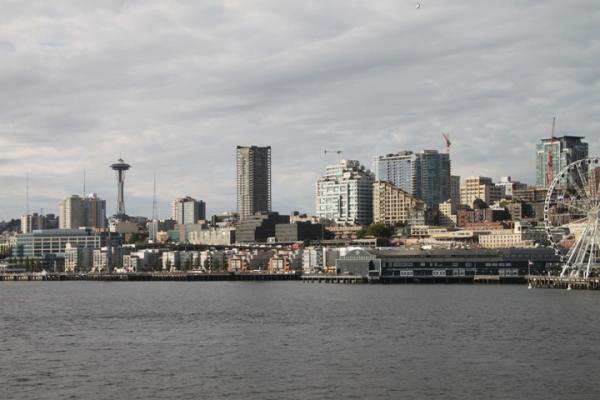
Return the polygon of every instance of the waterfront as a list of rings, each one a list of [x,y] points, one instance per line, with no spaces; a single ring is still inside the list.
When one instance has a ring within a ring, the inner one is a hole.
[[[597,292],[533,289],[518,285],[308,285],[297,282],[34,282],[4,282],[0,284],[0,300],[3,308],[0,327],[0,378],[5,398],[18,399],[60,398],[114,399],[211,398],[248,399],[350,398],[539,399],[595,399],[600,353],[597,343],[600,318],[597,312],[600,296]]]

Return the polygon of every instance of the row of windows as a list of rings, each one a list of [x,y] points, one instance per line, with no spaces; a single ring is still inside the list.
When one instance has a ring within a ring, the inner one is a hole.
[[[385,262],[382,264],[386,267],[390,268],[415,267],[466,267],[468,268],[477,266],[494,267],[511,267],[514,265],[510,262],[495,262],[477,263],[467,262],[463,263],[455,262],[449,263],[451,262]]]

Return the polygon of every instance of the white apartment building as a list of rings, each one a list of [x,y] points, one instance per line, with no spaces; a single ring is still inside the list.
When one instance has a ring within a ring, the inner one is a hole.
[[[88,247],[78,246],[67,243],[65,247],[64,253],[65,263],[65,272],[71,272],[69,273],[80,272],[88,272],[92,265],[92,259],[93,249]]]
[[[501,197],[511,199],[513,195],[513,190],[520,190],[527,189],[527,185],[523,183],[517,181],[513,181],[510,176],[502,176],[499,183],[498,181],[495,185],[501,188]]]
[[[322,249],[314,248],[304,248],[302,255],[302,268],[305,273],[313,273],[323,268],[323,253]]]
[[[235,243],[235,227],[231,226],[223,227],[206,227],[200,224],[185,225],[185,231],[187,242],[193,244],[220,245],[230,245]]]
[[[355,160],[342,160],[338,164],[326,167],[326,175],[319,179],[316,184],[316,211],[319,218],[332,220],[339,224],[362,225],[371,224],[373,217],[373,175]]]

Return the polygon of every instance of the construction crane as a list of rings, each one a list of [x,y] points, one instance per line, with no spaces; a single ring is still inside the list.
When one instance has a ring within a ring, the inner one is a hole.
[[[325,156],[326,155],[329,153],[335,153],[337,154],[338,162],[340,161],[340,155],[344,152],[341,150],[329,150],[325,149],[324,152]]]
[[[449,155],[450,151],[451,143],[449,137],[449,133],[442,133],[442,136],[445,142],[446,146],[446,153],[448,153]]]
[[[554,179],[554,154],[555,132],[555,124],[557,118],[553,117],[551,134],[549,151],[547,156],[546,175],[546,187],[549,187]]]

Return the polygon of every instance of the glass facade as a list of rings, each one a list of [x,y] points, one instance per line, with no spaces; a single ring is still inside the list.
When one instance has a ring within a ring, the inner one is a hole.
[[[101,236],[92,230],[64,229],[54,229],[52,230],[40,230],[30,233],[17,235],[16,240],[16,244],[13,250],[13,255],[17,257],[42,257],[47,254],[64,254],[67,244],[71,244],[74,247],[84,247],[96,249],[101,247]]]

